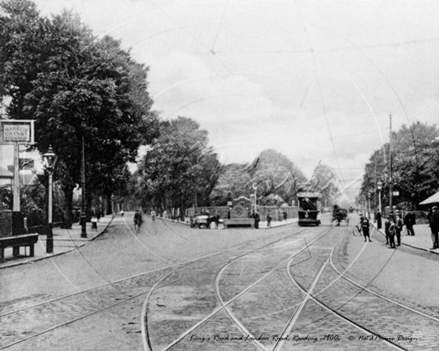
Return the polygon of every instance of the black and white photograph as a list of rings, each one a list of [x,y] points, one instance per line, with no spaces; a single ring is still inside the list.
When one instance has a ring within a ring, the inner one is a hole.
[[[0,350],[15,351],[261,351],[380,350],[439,351],[439,1],[427,0],[0,0]]]

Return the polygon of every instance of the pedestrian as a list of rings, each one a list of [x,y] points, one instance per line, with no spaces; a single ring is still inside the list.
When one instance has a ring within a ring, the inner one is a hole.
[[[258,210],[254,213],[254,225],[255,229],[259,229],[260,216]]]
[[[287,220],[287,213],[284,209],[283,214],[283,218],[286,222]]]
[[[381,229],[382,227],[382,216],[380,210],[381,209],[378,209],[376,215],[376,217],[377,229]]]
[[[136,231],[139,229],[142,224],[143,221],[142,216],[139,210],[136,210],[134,216],[133,221],[134,219],[134,227]]]
[[[386,220],[385,223],[385,229],[386,245],[390,244],[389,243],[390,231],[390,227],[392,222],[391,217],[392,216],[388,215]]]
[[[403,227],[403,222],[399,214],[396,215],[395,229],[395,233],[397,241],[397,246],[400,246],[401,244],[401,234]]]
[[[272,217],[270,213],[270,211],[269,211],[266,218],[267,220],[267,228],[271,228],[271,223]]]
[[[439,207],[435,206],[432,208],[432,212],[429,217],[429,225],[431,229],[431,234],[433,243],[433,247],[430,249],[438,249],[439,247],[439,215],[438,208]]]
[[[391,217],[391,220],[389,228],[389,238],[390,248],[396,248],[395,244],[395,240],[396,228],[395,219]]]
[[[412,236],[414,236],[415,235],[413,227],[415,223],[415,214],[411,211],[410,211],[405,215],[404,220],[404,224],[406,227],[407,231],[407,235]]]
[[[155,221],[156,213],[154,209],[153,208],[150,214],[153,221]]]
[[[363,233],[365,241],[366,243],[368,237],[368,241],[371,242],[369,231],[370,224],[368,219],[367,218],[363,218],[361,226]]]
[[[98,230],[97,225],[98,220],[96,216],[94,215],[93,214],[91,220],[92,226],[92,230],[98,231],[96,230]]]
[[[216,229],[218,229],[220,218],[220,214],[219,216],[218,210],[216,210],[214,216],[214,221],[216,225]]]

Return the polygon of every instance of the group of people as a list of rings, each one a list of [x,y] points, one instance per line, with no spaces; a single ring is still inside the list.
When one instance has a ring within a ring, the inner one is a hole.
[[[415,236],[414,226],[416,223],[416,217],[414,212],[410,211],[404,216],[403,221],[400,214],[398,212],[395,216],[391,215],[388,215],[385,224],[386,244],[389,244],[391,248],[394,248],[401,245],[401,238],[404,225],[407,230],[407,235],[411,236]],[[438,231],[439,233],[439,222],[438,207],[434,206],[430,211],[428,215],[429,226],[431,230],[431,234],[433,245],[432,249],[439,249]],[[381,227],[380,212],[376,216],[377,225],[379,230]]]
[[[388,215],[386,220],[385,222],[385,226],[386,244],[390,244],[390,248],[396,248],[396,246],[400,246],[401,244],[401,235],[404,224],[399,214],[398,213],[395,217],[391,215]],[[396,244],[395,240],[396,238],[397,240],[397,244]]]

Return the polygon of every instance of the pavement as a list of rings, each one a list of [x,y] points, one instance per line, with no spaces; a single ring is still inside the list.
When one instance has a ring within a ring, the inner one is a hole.
[[[401,238],[401,244],[407,246],[427,251],[434,253],[438,255],[439,253],[439,249],[430,249],[434,246],[431,237],[431,232],[430,228],[428,224],[417,224],[413,226],[415,235],[411,236],[407,235],[407,231],[405,225],[403,228]],[[384,231],[384,222],[382,222],[382,228],[378,231],[385,236]],[[377,223],[371,223],[376,227]]]
[[[34,247],[34,257],[29,257],[29,248],[20,247],[20,255],[17,257],[13,257],[12,248],[5,248],[5,262],[0,263],[0,269],[7,268],[30,263],[40,260],[52,257],[75,250],[83,246],[88,242],[93,240],[105,232],[108,227],[111,223],[113,218],[110,214],[101,218],[97,225],[98,229],[96,230],[92,230],[92,224],[88,222],[86,228],[87,238],[81,238],[81,226],[77,223],[72,225],[72,229],[53,228],[53,235],[54,241],[52,254],[46,253],[46,235],[39,235],[38,241]]]

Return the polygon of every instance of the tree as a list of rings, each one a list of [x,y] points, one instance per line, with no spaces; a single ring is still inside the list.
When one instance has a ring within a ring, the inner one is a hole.
[[[339,190],[337,186],[337,178],[333,170],[325,164],[319,163],[315,170],[311,180],[312,184],[311,190],[315,190],[321,192],[321,200],[325,206],[328,206],[336,203],[336,200],[339,194]]]
[[[119,42],[109,37],[98,40],[80,20],[67,11],[50,19],[40,17],[33,3],[27,0],[9,0],[1,4],[7,15],[0,18],[4,24],[1,40],[7,44],[0,51],[4,69],[0,79],[3,93],[12,99],[7,111],[9,117],[17,119],[35,119],[37,149],[44,153],[51,143],[58,158],[54,178],[60,180],[65,194],[67,222],[71,222],[71,203],[74,186],[80,182],[81,152],[83,144],[86,151],[87,189],[91,188],[108,196],[122,185],[127,178],[118,176],[124,170],[127,162],[134,162],[140,145],[150,142],[157,134],[158,128],[157,115],[150,112],[152,101],[147,92],[147,68],[133,61],[129,53],[121,49]]]
[[[298,183],[304,182],[305,178],[300,169],[296,166],[285,156],[274,150],[264,150],[250,165],[240,164],[233,164],[225,166],[223,174],[220,176],[219,183],[213,194],[217,202],[224,202],[229,201],[241,195],[249,195],[254,193],[254,187],[257,187],[257,196],[259,203],[268,205],[277,204],[282,198],[284,202],[290,203],[295,196],[298,189]]]
[[[392,133],[392,169],[390,172],[390,146],[388,142],[380,149],[375,151],[370,158],[370,162],[366,164],[362,190],[364,194],[374,193],[377,187],[377,182],[380,180],[384,185],[382,193],[383,197],[383,205],[389,203],[390,178],[391,173],[392,189],[399,192],[399,196],[393,199],[393,204],[400,203],[404,206],[411,208],[417,207],[420,202],[437,191],[439,186],[439,158],[438,127],[435,125],[428,125],[418,121],[408,126],[404,125],[396,132]]]
[[[200,129],[199,124],[190,118],[179,117],[171,121],[162,121],[160,128],[160,135],[151,145],[149,150],[138,167],[135,177],[137,186],[137,192],[143,207],[152,206],[160,210],[175,208],[179,208],[182,215],[185,208],[193,204],[208,205],[209,196],[217,181],[220,165],[216,155],[208,146],[207,131]]]

